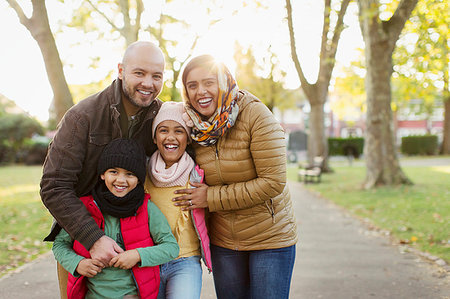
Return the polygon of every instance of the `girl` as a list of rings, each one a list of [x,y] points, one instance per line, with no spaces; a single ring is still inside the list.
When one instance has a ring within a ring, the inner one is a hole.
[[[200,260],[201,256],[211,272],[209,241],[205,221],[205,213],[204,209],[183,210],[172,202],[174,191],[181,188],[190,188],[190,185],[196,187],[203,181],[203,171],[197,166],[186,150],[190,141],[190,128],[184,119],[189,120],[187,114],[183,120],[184,109],[183,103],[171,102],[164,102],[153,122],[152,129],[152,135],[158,149],[150,158],[148,166],[148,175],[146,181],[145,188],[152,196],[152,200],[167,218],[173,233],[180,247],[180,253],[178,258],[161,266],[161,284],[158,299],[169,298],[179,299],[177,298],[196,299],[200,298],[202,282],[202,271]]]

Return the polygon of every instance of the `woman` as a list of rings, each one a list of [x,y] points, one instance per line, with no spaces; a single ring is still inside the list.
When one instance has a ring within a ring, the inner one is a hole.
[[[174,198],[175,204],[187,209],[208,208],[211,213],[209,230],[215,287],[218,298],[288,298],[291,278],[295,257],[295,245],[297,241],[297,230],[288,188],[286,184],[286,158],[284,133],[280,125],[262,102],[247,91],[239,90],[233,77],[224,65],[216,62],[212,56],[202,55],[191,60],[186,66],[182,75],[183,95],[187,112],[194,125],[190,135],[193,140],[197,163],[205,172],[206,184],[195,184],[196,189],[182,189],[175,192],[183,195]]]
[[[200,262],[202,256],[206,266],[211,270],[211,261],[208,236],[206,226],[204,209],[197,209],[190,211],[182,211],[180,207],[174,206],[172,200],[174,191],[181,188],[188,188],[196,182],[201,183],[203,179],[203,172],[195,163],[193,159],[186,150],[190,141],[190,128],[182,117],[184,110],[183,103],[177,102],[164,102],[152,123],[152,135],[158,149],[151,157],[148,164],[148,174],[145,184],[145,189],[151,196],[151,200],[161,211],[167,219],[173,234],[180,248],[179,256],[174,260],[161,265],[160,270],[161,283],[159,290],[158,299],[176,299],[180,298],[193,299],[200,299],[202,283],[202,270]]]

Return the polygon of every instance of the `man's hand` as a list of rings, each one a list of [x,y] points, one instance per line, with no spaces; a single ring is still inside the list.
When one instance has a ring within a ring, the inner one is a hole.
[[[134,250],[129,250],[119,254],[111,259],[110,263],[108,264],[112,267],[115,267],[123,269],[130,269],[134,266],[139,262],[141,261],[141,259],[139,253],[136,249],[132,249]]]
[[[93,277],[103,270],[102,269],[102,264],[100,261],[91,259],[84,259],[79,262],[79,263],[76,269],[76,270],[80,275],[85,276],[90,278]]]
[[[118,256],[116,255],[125,251],[112,239],[107,236],[103,236],[96,241],[89,251],[91,258],[100,261],[104,267],[108,267],[109,263],[113,257]]]

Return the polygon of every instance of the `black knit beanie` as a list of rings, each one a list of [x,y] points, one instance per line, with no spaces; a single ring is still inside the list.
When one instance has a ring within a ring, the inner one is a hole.
[[[99,176],[109,169],[117,167],[125,169],[134,173],[139,180],[140,183],[144,183],[146,175],[146,158],[143,146],[136,141],[131,139],[117,139],[112,141],[104,148],[99,160],[97,170]]]

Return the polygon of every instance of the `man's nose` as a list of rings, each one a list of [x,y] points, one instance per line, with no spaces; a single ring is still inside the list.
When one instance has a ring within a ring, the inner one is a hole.
[[[145,87],[151,87],[153,84],[153,80],[152,76],[148,75],[149,76],[145,76],[142,81],[141,84],[142,85]]]

